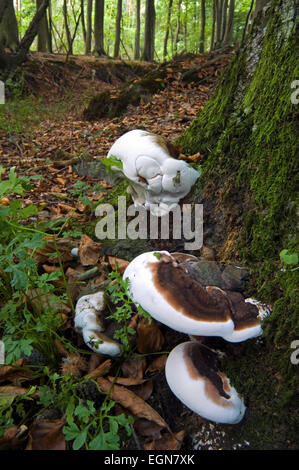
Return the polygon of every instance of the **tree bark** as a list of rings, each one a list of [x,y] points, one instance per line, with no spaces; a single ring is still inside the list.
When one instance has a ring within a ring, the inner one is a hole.
[[[215,38],[215,34],[216,16],[216,0],[213,0],[213,4],[212,21],[212,30],[211,35],[210,50],[211,52],[214,48]]]
[[[228,16],[228,20],[226,26],[225,34],[223,40],[223,45],[224,47],[232,44],[233,34],[234,13],[235,5],[235,0],[230,0],[229,11]]]
[[[119,55],[120,46],[121,30],[122,7],[122,0],[117,0],[117,11],[115,29],[115,37],[114,52],[114,56],[116,59]]]
[[[86,42],[86,32],[85,15],[85,9],[84,0],[81,0],[81,19],[82,31],[84,42],[85,44]]]
[[[38,25],[37,47],[38,52],[47,52],[48,50],[48,40],[49,34],[47,17],[46,13],[46,11]],[[41,6],[42,2],[42,0],[36,0],[36,5],[37,11],[40,6]]]
[[[140,28],[141,24],[140,19],[140,0],[136,0],[136,21],[135,38],[134,57],[135,60],[139,60],[140,58]]]
[[[242,422],[242,436],[249,436],[253,448],[290,448],[297,441],[296,428],[298,413],[295,395],[298,385],[298,377],[294,375],[294,366],[290,366],[290,338],[298,338],[298,269],[285,267],[282,271],[279,254],[283,248],[295,252],[298,245],[297,206],[298,128],[298,107],[291,99],[291,84],[299,78],[296,69],[297,57],[294,52],[298,43],[298,19],[296,15],[296,2],[292,0],[272,0],[267,2],[262,14],[261,9],[246,40],[222,76],[214,93],[187,130],[176,143],[182,145],[182,153],[192,155],[200,151],[202,158],[203,173],[187,202],[205,206],[204,234],[205,245],[214,247],[218,260],[235,262],[239,260],[254,273],[250,281],[252,293],[270,304],[273,310],[263,324],[263,347],[257,359],[255,346],[248,343],[242,357],[231,356],[226,359],[232,383],[241,378],[243,383],[250,381],[254,370],[254,390],[247,389],[251,415],[249,423]],[[281,405],[279,414],[272,392],[276,382],[272,379],[274,369],[280,380],[279,396]],[[281,422],[280,433],[273,433],[273,429],[278,429]]]
[[[13,1],[14,0],[9,0],[4,2],[1,6],[0,15],[0,20],[2,18],[0,25],[0,46],[10,49],[15,52],[17,49],[19,43],[18,34],[18,28]]]
[[[49,0],[44,0],[40,7],[37,11],[32,20],[23,38],[19,44],[17,48],[16,54],[7,54],[0,45],[0,68],[5,69],[12,70],[23,63],[26,59],[30,48],[38,32],[38,26],[39,22],[42,18],[46,11],[49,5]]]
[[[155,30],[155,9],[154,0],[146,0],[145,26],[145,35],[144,44],[143,59],[146,61],[153,61],[154,57]]]
[[[73,54],[72,46],[72,42],[71,33],[69,27],[68,15],[67,4],[67,0],[64,0],[63,3],[63,13],[64,23],[64,27],[66,34],[68,49],[68,55]]]
[[[199,49],[200,53],[204,53],[205,33],[205,23],[206,19],[205,6],[205,0],[201,0],[201,26],[200,41],[200,45]]]
[[[47,22],[48,26],[47,30],[48,34],[47,37],[47,41],[48,51],[51,53],[53,53],[53,42],[52,38],[53,34],[52,15],[52,9],[51,0],[49,1],[48,14],[48,18]]]
[[[105,4],[105,0],[95,0],[94,26],[94,37],[95,41],[94,46],[95,54],[99,56],[103,55],[107,55],[105,54],[104,45],[104,16]]]
[[[225,33],[226,32],[227,16],[228,0],[224,0],[223,5],[222,15],[221,30],[221,43],[224,39]]]
[[[86,19],[86,32],[85,49],[85,53],[86,55],[90,54],[91,50],[91,46],[92,28],[92,16],[93,0],[88,0],[87,6]]]
[[[174,53],[176,56],[177,52],[177,45],[179,40],[180,28],[180,20],[181,6],[182,0],[178,0],[177,13],[177,20],[175,33],[174,42]]]
[[[165,34],[163,50],[163,58],[165,61],[167,54],[167,49],[169,34],[170,27],[171,15],[172,10],[173,0],[169,0],[167,18],[166,30]]]

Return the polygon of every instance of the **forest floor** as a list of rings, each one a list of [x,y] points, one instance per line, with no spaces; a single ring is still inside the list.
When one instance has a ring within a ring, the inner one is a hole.
[[[94,204],[103,196],[104,192],[113,188],[106,181],[101,181],[101,191],[94,186],[100,182],[91,176],[81,177],[73,170],[73,163],[79,160],[98,160],[104,157],[115,140],[123,133],[134,128],[144,128],[173,141],[186,129],[210,96],[223,69],[231,60],[234,51],[222,51],[215,61],[215,54],[180,57],[181,71],[176,73],[172,64],[168,65],[164,90],[135,107],[131,106],[123,117],[88,122],[82,119],[82,113],[88,101],[94,93],[107,90],[116,95],[124,79],[137,79],[154,66],[149,64],[127,65],[121,61],[70,57],[66,67],[63,56],[35,55],[24,65],[24,84],[31,93],[28,98],[21,94],[0,111],[0,157],[4,172],[2,179],[6,178],[11,167],[15,167],[18,177],[42,176],[24,196],[7,195],[0,200],[1,206],[9,206],[15,197],[21,201],[24,207],[34,205],[38,212],[23,224],[45,222],[54,231],[55,220],[68,237],[57,236],[56,240],[72,300],[76,302],[77,296],[92,285],[90,279],[78,283],[78,277],[94,266],[98,267],[96,277],[91,280],[93,288],[104,285],[116,264],[116,258],[112,256],[100,257],[99,248],[84,233],[84,227],[94,218],[86,197]],[[135,353],[121,365],[121,375],[116,376],[119,365],[117,361],[89,354],[80,336],[73,330],[73,308],[67,301],[64,309],[59,308],[58,313],[63,320],[55,346],[58,357],[57,372],[62,375],[72,374],[78,382],[87,377],[99,380],[102,386],[116,379],[119,394],[110,397],[119,402],[114,412],[134,416],[133,434],[129,439],[122,435],[121,448],[157,450],[178,449],[250,449],[250,442],[238,440],[238,428],[211,423],[197,416],[181,404],[171,393],[164,378],[165,353],[181,341],[188,340],[187,336],[176,333],[155,323],[150,326],[138,321],[134,314],[130,326],[137,331],[137,343],[134,343]],[[66,419],[52,406],[46,407],[44,397],[27,420],[23,417],[6,429],[0,440],[0,449],[24,448],[31,449],[63,449],[66,445],[62,429]],[[32,351],[15,365],[0,368],[0,393],[21,398],[34,385],[38,398],[43,391],[38,387],[46,382],[42,372],[37,378],[30,368],[33,362]],[[53,245],[49,242],[47,247],[34,253],[40,274],[61,271],[59,260],[53,256]],[[190,83],[182,81],[183,72],[200,65],[196,80]],[[80,245],[80,260],[70,257],[70,249]],[[75,184],[79,181],[84,184],[84,197]],[[120,272],[127,264],[126,260],[118,260]],[[63,282],[55,280],[54,284],[59,289],[63,288]],[[69,346],[70,342],[78,348],[75,353]],[[190,157],[200,162],[201,155]],[[132,405],[135,396],[142,400]],[[84,255],[92,258],[83,262]],[[153,338],[161,337],[158,344]]]

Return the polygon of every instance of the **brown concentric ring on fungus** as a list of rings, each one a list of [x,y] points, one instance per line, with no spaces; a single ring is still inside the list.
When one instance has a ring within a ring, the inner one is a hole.
[[[194,342],[189,342],[177,345],[170,353],[166,363],[165,373],[168,384],[174,394],[190,409],[204,418],[217,422],[230,424],[234,424],[240,422],[244,415],[246,409],[242,400],[235,389],[230,386],[229,379],[219,370],[216,354],[199,344]]]

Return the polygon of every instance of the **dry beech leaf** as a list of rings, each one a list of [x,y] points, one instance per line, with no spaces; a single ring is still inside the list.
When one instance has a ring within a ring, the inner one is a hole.
[[[180,450],[184,436],[184,430],[181,431],[173,435],[169,433],[165,433],[160,439],[154,440],[151,442],[144,445],[144,450]]]
[[[134,385],[129,389],[132,391],[137,395],[144,400],[148,400],[152,394],[153,390],[153,384],[152,380],[148,380],[144,383],[139,385]]]
[[[88,374],[84,377],[92,379],[90,378],[96,379],[94,378],[100,377],[106,375],[109,371],[112,365],[112,361],[109,359],[107,359],[92,371],[88,373]]]
[[[139,378],[142,379],[143,377],[144,372],[146,368],[146,359],[141,357],[132,357],[124,362],[121,367],[122,372],[125,377],[135,378]]]
[[[101,243],[95,242],[89,237],[86,234],[82,235],[80,242],[78,254],[82,265],[84,266],[95,265],[99,261],[100,255]]]
[[[63,432],[62,432],[66,421],[58,419],[59,420],[50,420],[36,421],[30,426],[29,433],[29,441],[27,445],[26,450],[66,450],[65,438]]]
[[[107,378],[112,384],[113,382],[120,385],[129,386],[131,386],[143,384],[146,380],[147,379],[143,379],[131,377],[120,377],[116,378],[111,376],[108,376]]]
[[[14,396],[21,396],[28,392],[29,389],[27,388],[16,386],[0,386],[0,397],[1,399],[1,395]],[[31,398],[37,398],[41,395],[40,394],[39,392],[35,392],[30,395]]]
[[[107,380],[101,377],[97,379],[100,390],[104,393],[109,393],[110,398],[115,401],[119,402],[122,406],[126,408],[130,411],[135,415],[139,417],[147,419],[154,422],[158,425],[163,427],[167,427],[166,423],[160,415],[148,404],[145,401],[129,390],[122,386],[116,385],[112,386],[112,384]]]
[[[169,355],[165,354],[160,356],[152,362],[151,363],[148,367],[146,371],[146,373],[149,372],[159,372],[163,370],[164,370],[165,366],[168,356]]]
[[[141,318],[138,324],[137,329],[137,348],[139,353],[143,354],[157,352],[161,351],[164,343],[164,337],[159,328],[158,324],[154,319],[150,324],[146,318]]]
[[[128,265],[130,264],[129,261],[112,256],[108,256],[108,262],[111,268],[115,271],[116,269],[116,264],[118,268],[118,270],[119,274],[123,274]]]
[[[21,358],[13,365],[4,366],[0,367],[0,382],[6,381],[13,382],[27,380],[31,380],[32,378],[31,374],[30,373],[26,371],[21,369],[25,364],[25,360]]]
[[[161,438],[162,438],[161,431],[163,428],[155,423],[146,419],[142,418],[136,418],[134,421],[134,429],[141,435],[152,439],[153,440],[157,440]]]
[[[28,429],[25,425],[21,425],[19,429],[17,426],[12,426],[6,429],[5,430],[3,436],[0,437],[0,451],[5,450],[14,450],[23,449],[25,442],[27,439],[27,433]]]

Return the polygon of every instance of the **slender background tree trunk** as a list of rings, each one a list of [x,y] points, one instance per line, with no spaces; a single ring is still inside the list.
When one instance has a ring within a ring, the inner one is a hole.
[[[146,61],[153,61],[154,57],[155,30],[155,9],[154,0],[146,0],[146,4],[145,27],[145,35],[144,44],[143,59]]]
[[[140,25],[141,27],[140,20],[140,0],[136,0],[136,21],[135,38],[134,57],[135,60],[139,60],[140,58]]]
[[[117,11],[115,29],[115,37],[114,52],[114,56],[115,58],[119,56],[120,45],[121,33],[121,29],[122,9],[122,0],[117,0]]]
[[[93,4],[93,0],[88,0],[87,3],[86,22],[86,31],[85,50],[85,55],[90,54],[91,50],[92,27],[92,14]]]
[[[201,26],[200,41],[200,45],[199,49],[200,53],[204,53],[205,39],[205,23],[206,19],[205,4],[205,0],[201,0]]]
[[[95,0],[94,24],[94,46],[95,54],[101,56],[101,55],[105,55],[104,46],[104,17],[105,1],[103,0]]]

